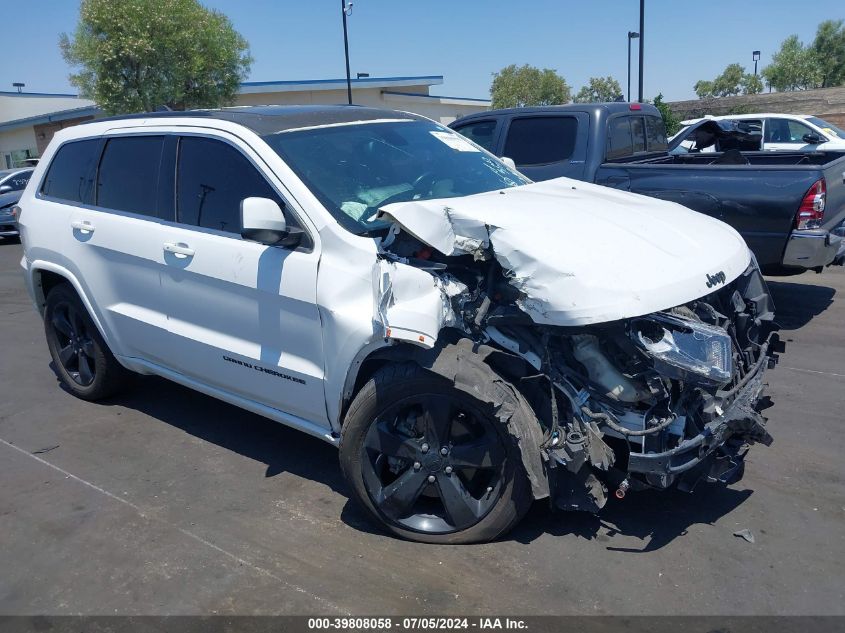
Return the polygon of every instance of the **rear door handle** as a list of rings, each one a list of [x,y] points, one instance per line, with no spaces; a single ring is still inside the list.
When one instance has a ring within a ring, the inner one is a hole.
[[[75,220],[71,222],[71,226],[74,230],[78,230],[85,234],[89,234],[93,233],[95,229],[93,225],[89,221],[81,220]]]
[[[187,245],[183,243],[164,243],[163,247],[165,252],[173,253],[178,258],[184,258],[193,257],[195,251]]]

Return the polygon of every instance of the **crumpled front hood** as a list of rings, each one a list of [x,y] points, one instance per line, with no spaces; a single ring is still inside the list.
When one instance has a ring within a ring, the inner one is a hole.
[[[387,204],[380,214],[446,256],[461,255],[490,251],[509,275],[511,284],[524,293],[519,305],[537,323],[567,326],[592,324],[639,316],[679,305],[713,292],[741,274],[750,263],[750,254],[741,236],[726,224],[673,203],[564,178],[465,197]]]

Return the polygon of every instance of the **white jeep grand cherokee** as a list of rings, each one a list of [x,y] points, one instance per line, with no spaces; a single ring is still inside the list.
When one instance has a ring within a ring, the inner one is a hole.
[[[458,543],[493,539],[515,525],[534,499],[548,498],[557,508],[599,511],[610,485],[620,499],[629,489],[691,487],[699,480],[730,482],[741,476],[747,444],[772,442],[760,414],[763,371],[774,363],[782,345],[772,331],[773,308],[764,282],[740,235],[725,224],[672,203],[565,179],[533,184],[487,152],[440,125],[416,115],[357,107],[245,107],[241,108],[130,116],[80,125],[56,133],[19,204],[26,284],[44,321],[48,346],[62,383],[81,399],[102,399],[122,387],[127,371],[162,376],[336,444],[352,494],[383,526],[403,537],[427,542]]]

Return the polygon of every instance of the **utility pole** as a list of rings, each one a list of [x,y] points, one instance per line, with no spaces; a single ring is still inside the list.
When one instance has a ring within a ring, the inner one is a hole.
[[[638,89],[638,100],[641,104],[643,101],[643,76],[644,54],[644,10],[645,0],[640,0],[639,47],[639,66]]]
[[[346,0],[341,0],[344,40],[346,71],[348,102],[348,104],[352,104],[351,78],[349,56],[348,36],[347,25],[347,17],[351,12],[353,2],[351,2],[347,5]]]
[[[631,101],[631,39],[639,39],[639,33],[628,31],[628,50],[627,77],[627,90],[626,97],[627,101]]]

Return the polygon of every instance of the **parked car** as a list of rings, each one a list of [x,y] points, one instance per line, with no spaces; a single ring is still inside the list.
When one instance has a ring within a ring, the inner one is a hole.
[[[702,119],[686,128],[683,135],[676,135],[669,139],[667,150],[671,154],[678,154],[708,152],[745,151],[759,151],[762,143],[762,136],[759,128],[751,127],[729,120],[715,120],[709,119]]]
[[[731,123],[759,137],[760,145],[752,149],[770,151],[808,151],[845,150],[845,131],[835,125],[813,115],[767,114],[754,114],[714,116],[682,121],[683,128],[669,140],[677,140],[680,147],[690,148],[692,140],[687,138],[693,126],[705,120]],[[712,147],[701,151],[719,151]]]
[[[772,442],[758,407],[764,374],[783,347],[773,329],[773,307],[764,281],[742,238],[728,225],[670,202],[567,180],[535,184],[451,130],[417,115],[361,107],[275,106],[129,116],[79,125],[56,132],[19,205],[25,282],[44,324],[48,347],[63,386],[82,399],[99,400],[124,387],[126,371],[155,374],[303,431],[339,447],[340,463],[354,497],[380,524],[403,538],[442,543],[485,541],[504,533],[524,515],[533,499],[549,498],[561,508],[599,511],[611,485],[621,499],[629,489],[691,487],[700,480],[731,482],[741,477],[747,444]]]
[[[664,125],[658,110],[649,104],[605,103],[487,111],[463,117],[449,125],[494,154],[512,159],[519,170],[531,179],[540,181],[564,176],[676,202],[731,224],[743,237],[766,272],[788,272],[815,269],[820,271],[845,251],[841,238],[831,232],[845,221],[845,151],[794,152],[741,152],[735,149],[716,154],[694,153],[670,155]]]
[[[33,168],[20,169],[0,170],[0,238],[17,237],[18,233],[14,209],[21,195],[33,172]]]

